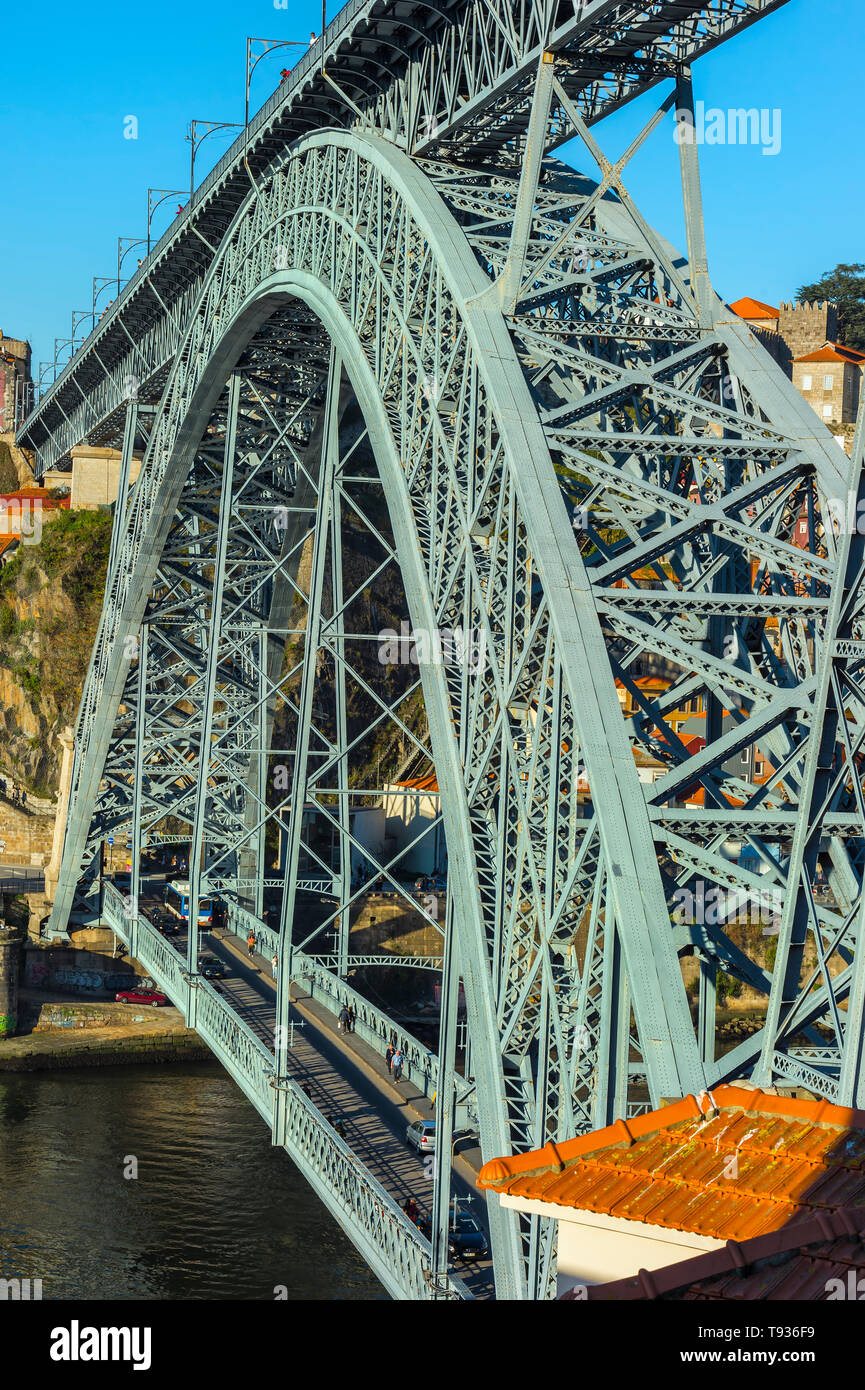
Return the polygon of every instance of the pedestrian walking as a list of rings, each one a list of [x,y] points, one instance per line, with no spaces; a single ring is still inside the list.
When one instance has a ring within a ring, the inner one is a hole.
[[[398,1084],[401,1080],[404,1061],[404,1057],[400,1049],[397,1047],[392,1059],[392,1074],[394,1081]]]
[[[395,1051],[393,1045],[389,1043],[385,1054],[385,1058],[388,1071],[391,1072],[393,1059]]]
[[[338,1016],[338,1031],[342,1033],[346,1031],[349,1017],[347,1008],[343,1004]]]
[[[272,965],[272,971],[275,979],[277,974],[278,962],[278,957],[276,953],[273,954],[271,963]]]
[[[347,1008],[347,1031],[352,1032],[354,1031],[355,1017],[355,1012],[352,1005],[350,1003]]]
[[[255,936],[251,928],[247,938],[248,955],[250,958],[253,956],[256,942],[255,941]]]
[[[403,1204],[403,1210],[409,1220],[416,1223],[419,1213],[419,1208],[414,1198],[410,1195]]]
[[[314,31],[310,34],[309,46],[311,47],[316,41],[317,37]]]

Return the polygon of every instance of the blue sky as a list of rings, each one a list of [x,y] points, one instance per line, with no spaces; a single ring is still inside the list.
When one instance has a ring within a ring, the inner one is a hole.
[[[53,356],[54,337],[69,337],[72,310],[89,307],[92,277],[115,272],[117,237],[145,235],[147,187],[183,188],[189,184],[189,147],[184,137],[190,119],[242,121],[246,35],[307,41],[311,30],[320,28],[321,0],[288,0],[287,10],[268,0],[198,4],[153,0],[145,7],[90,0],[77,7],[44,0],[39,6],[12,5],[3,20],[5,58],[0,111],[5,136],[0,227],[0,329],[33,342],[35,362]],[[759,146],[703,145],[700,150],[710,267],[716,288],[728,300],[747,293],[775,304],[840,261],[865,260],[862,116],[862,5],[851,0],[790,0],[789,4],[695,65],[695,94],[708,108],[753,107],[781,110],[781,153],[764,156]],[[679,245],[683,240],[679,213],[678,160],[670,117],[625,172],[625,182],[646,217]],[[660,98],[652,93],[594,129],[607,154],[618,154]],[[251,106],[256,110],[275,85],[284,59],[279,53],[259,66]],[[200,151],[200,177],[225,150],[233,132],[214,134]],[[138,139],[123,138],[126,117],[137,117]],[[154,229],[160,235],[178,200],[171,199]],[[570,146],[572,161],[594,174],[594,166]],[[131,274],[135,253],[125,263]]]

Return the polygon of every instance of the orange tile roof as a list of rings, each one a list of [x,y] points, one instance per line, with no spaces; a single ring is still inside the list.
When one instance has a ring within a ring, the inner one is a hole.
[[[481,1168],[479,1184],[507,1195],[699,1234],[709,1238],[742,1241],[787,1227],[822,1212],[865,1207],[865,1113],[819,1101],[797,1100],[726,1084],[698,1101],[693,1095],[658,1110],[529,1154],[491,1160]]]
[[[24,486],[14,491],[0,495],[0,502],[7,502],[16,500],[41,499],[46,506],[55,508],[64,507],[69,507],[70,497],[60,499],[50,497],[48,491],[37,484]]]
[[[737,315],[745,319],[778,319],[780,311],[776,308],[750,297],[744,297],[729,306]]]
[[[848,362],[858,365],[865,362],[865,355],[857,350],[851,349],[837,343],[827,341],[822,347],[812,352],[794,359],[796,363],[827,362]]]
[[[438,792],[439,790],[436,774],[433,772],[424,776],[415,777],[396,782],[392,785],[415,790],[429,792]]]

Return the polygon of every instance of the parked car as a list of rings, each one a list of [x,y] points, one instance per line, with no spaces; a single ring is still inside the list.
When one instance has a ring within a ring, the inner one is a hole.
[[[405,1139],[407,1145],[415,1148],[418,1152],[424,1154],[435,1152],[435,1122],[426,1120],[417,1120],[407,1127]]]
[[[157,990],[139,989],[119,991],[115,996],[115,1001],[120,1002],[157,1007],[170,1004],[167,996]]]
[[[208,979],[215,978],[223,978],[226,973],[226,967],[222,961],[212,956],[204,956],[199,959],[199,971],[201,975]]]
[[[490,1252],[486,1236],[477,1221],[467,1212],[459,1212],[450,1224],[448,1247],[451,1257],[468,1261],[473,1261],[486,1258]]]

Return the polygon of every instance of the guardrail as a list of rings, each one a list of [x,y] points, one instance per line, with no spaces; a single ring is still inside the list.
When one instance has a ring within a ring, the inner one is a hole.
[[[188,1018],[192,991],[196,990],[196,1030],[273,1130],[278,1086],[286,1095],[284,1148],[343,1228],[390,1294],[397,1299],[418,1301],[431,1299],[472,1300],[473,1295],[458,1277],[443,1276],[437,1291],[430,1278],[431,1247],[388,1192],[365,1167],[294,1081],[277,1081],[274,1060],[265,1043],[237,1016],[230,1004],[200,977],[190,977],[178,952],[143,916],[136,916],[129,903],[111,883],[104,884],[103,917],[128,947],[133,923],[137,929],[137,956],[157,984]]]
[[[384,1057],[389,1044],[399,1045],[404,1057],[404,1076],[431,1100],[438,1085],[438,1056],[383,1011],[317,961],[315,957],[296,950],[293,954],[292,978],[304,982],[311,997],[337,1016],[344,1005],[354,1010],[353,1032]],[[258,951],[269,957],[278,952],[279,943],[278,934],[236,903],[229,900],[226,904],[226,925],[231,932],[244,940],[252,930]],[[457,1104],[466,1104],[473,1115],[474,1085],[457,1074],[454,1078]]]

